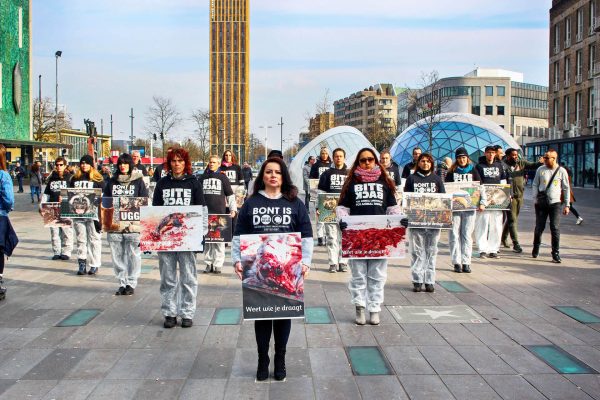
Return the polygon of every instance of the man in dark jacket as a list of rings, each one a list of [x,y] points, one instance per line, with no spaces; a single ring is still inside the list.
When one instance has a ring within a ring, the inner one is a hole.
[[[148,176],[148,173],[146,168],[141,162],[141,156],[140,151],[136,150],[133,150],[131,154],[134,164],[134,169],[135,169],[139,170],[142,174],[144,176]]]
[[[14,171],[16,177],[18,182],[19,188],[18,192],[20,193],[24,193],[23,186],[23,180],[25,176],[25,171],[23,167],[21,166],[20,162],[17,162]]]
[[[402,172],[402,176],[401,177],[405,179],[412,174],[415,169],[416,164],[418,159],[422,152],[422,151],[419,147],[415,147],[412,152],[413,160],[413,161],[405,165]]]
[[[389,150],[385,149],[380,152],[380,159],[381,165],[385,168],[387,173],[394,182],[396,186],[401,186],[401,177],[398,164],[393,161]]]
[[[43,203],[48,202],[59,202],[61,198],[60,194],[62,189],[67,189],[71,176],[66,169],[66,160],[62,157],[58,157],[55,161],[54,169],[48,178],[46,186],[43,195]],[[52,260],[69,260],[73,249],[73,228],[70,226],[62,227],[50,227],[53,255]]]
[[[244,162],[242,169],[242,173],[246,190],[248,189],[249,182],[253,179],[253,175],[252,170],[250,166],[247,162]]]

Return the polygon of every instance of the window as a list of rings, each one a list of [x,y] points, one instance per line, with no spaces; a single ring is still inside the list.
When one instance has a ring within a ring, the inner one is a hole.
[[[497,92],[497,96],[505,96],[505,86],[497,86],[496,88]]]
[[[591,2],[590,0],[589,15],[589,31],[590,35],[594,33],[595,17],[595,1],[593,0]]]
[[[578,50],[577,52],[576,50],[576,71],[577,81],[580,82],[582,74],[582,67],[583,69],[582,62],[582,50]]]
[[[559,84],[559,78],[560,74],[559,63],[557,60],[555,63],[554,61],[554,84],[555,90],[558,88]]]
[[[588,56],[589,54],[588,71],[588,78],[592,79],[593,75],[593,70],[595,58],[595,45],[591,44],[589,47]]]
[[[486,105],[485,108],[485,115],[493,115],[493,106],[489,105]]]
[[[579,90],[576,94],[575,99],[576,100],[575,105],[575,118],[576,124],[578,124],[579,126],[581,116],[581,112],[582,100],[581,93]]]
[[[570,113],[569,106],[569,96],[564,96],[564,108],[563,123],[566,125],[569,121],[569,111]]]
[[[565,57],[565,64],[564,71],[565,85],[569,85],[568,84],[570,81],[570,59],[567,55],[567,57]]]
[[[19,48],[23,48],[23,11],[22,7],[18,7],[18,38]]]
[[[497,115],[505,115],[505,106],[501,105],[503,106],[498,105],[500,106],[497,106]]]
[[[579,8],[577,11],[577,17],[576,36],[576,40],[578,41],[582,40],[583,34],[583,8]]]
[[[594,112],[594,100],[595,102],[594,90],[595,89],[592,88],[588,89],[588,116],[592,121],[595,117]]]
[[[553,121],[552,125],[554,126],[558,125],[559,115],[559,101],[558,99],[554,99],[553,102],[553,116],[552,121]]]
[[[493,96],[493,86],[485,86],[485,92],[486,96]]]
[[[565,48],[568,47],[570,47],[571,41],[571,29],[570,18],[566,18],[565,21]]]

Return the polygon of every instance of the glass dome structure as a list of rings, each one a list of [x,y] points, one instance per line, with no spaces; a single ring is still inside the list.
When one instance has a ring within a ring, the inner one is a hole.
[[[303,178],[302,169],[309,156],[319,157],[321,147],[326,147],[329,151],[331,156],[334,149],[341,148],[345,150],[346,154],[346,165],[351,164],[354,160],[358,151],[362,148],[367,147],[373,148],[373,146],[361,132],[355,128],[350,126],[340,126],[329,129],[316,137],[307,144],[298,152],[289,166],[290,174],[293,182],[302,193],[303,191]]]
[[[460,113],[444,113],[436,117],[439,122],[434,124],[432,134],[433,149],[432,154],[437,163],[445,157],[449,157],[454,160],[454,153],[457,148],[464,147],[469,154],[470,159],[476,162],[483,153],[486,146],[491,145],[501,145],[505,150],[510,147],[520,150],[518,143],[503,129],[492,121],[472,114]],[[429,146],[428,125],[424,120],[420,120],[403,131],[395,140],[390,150],[392,158],[395,162],[402,166],[412,161],[412,148],[419,147],[424,152],[430,152]]]

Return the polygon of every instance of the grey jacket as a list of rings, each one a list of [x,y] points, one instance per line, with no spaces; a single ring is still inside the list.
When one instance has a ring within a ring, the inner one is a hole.
[[[546,191],[550,204],[559,203],[561,202],[561,192],[564,200],[563,206],[570,207],[570,189],[568,175],[565,169],[559,166],[560,170],[556,174],[552,183],[549,184],[549,181],[555,171],[550,169],[544,165],[537,169],[534,179],[532,188],[533,190],[532,194],[535,203],[537,200],[537,195],[539,191]]]
[[[303,190],[308,191],[310,188],[309,177],[311,169],[311,165],[309,164],[305,164],[303,167]]]

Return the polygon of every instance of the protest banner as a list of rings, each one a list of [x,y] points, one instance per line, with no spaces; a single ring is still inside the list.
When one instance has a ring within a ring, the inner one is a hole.
[[[423,193],[405,192],[403,199],[404,203],[403,208],[408,218],[408,228],[448,229],[452,229],[452,194],[446,193]]]
[[[228,214],[209,214],[208,219],[208,232],[205,238],[205,243],[227,243],[231,242],[232,238],[232,217]]]
[[[470,182],[448,182],[444,184],[447,193],[452,194],[452,211],[470,211],[478,209],[481,197],[481,186],[479,181],[472,181]]]
[[[348,225],[342,231],[342,257],[351,259],[372,258],[404,258],[406,254],[406,228],[402,226],[401,221],[406,216],[402,215],[369,215],[367,216],[349,216],[341,218],[340,224],[342,221]]]
[[[53,227],[72,227],[72,220],[67,218],[61,218],[60,213],[60,202],[46,202],[41,204],[41,215],[44,223],[44,227],[48,228]]]
[[[486,210],[506,210],[510,209],[511,195],[511,184],[485,184],[484,187],[485,192],[487,201]]]
[[[309,179],[310,197],[311,202],[316,203],[318,200],[318,187],[319,179]]]
[[[337,205],[339,197],[339,193],[318,193],[318,200],[317,204],[318,216],[318,222],[329,223],[337,223],[335,209]]]
[[[246,197],[247,193],[247,191],[244,185],[243,184],[241,185],[231,185],[235,198],[238,210],[242,207]]]
[[[304,318],[304,285],[301,262],[302,258],[301,237],[300,233],[276,233],[278,234],[240,235],[241,262],[243,268],[242,283],[244,320]]]
[[[146,206],[140,208],[141,232],[140,242],[142,251],[163,251],[167,252],[176,251],[203,251],[202,238],[206,230],[207,218],[205,206],[182,206],[178,207],[162,206]]]
[[[140,228],[140,208],[143,206],[148,206],[149,200],[147,197],[105,197],[102,201],[102,217],[103,229],[108,232],[139,232]]]
[[[101,189],[66,188],[68,189],[61,189],[61,199],[62,197],[60,212],[61,218],[74,218],[97,219],[98,217],[99,200],[101,197]]]

